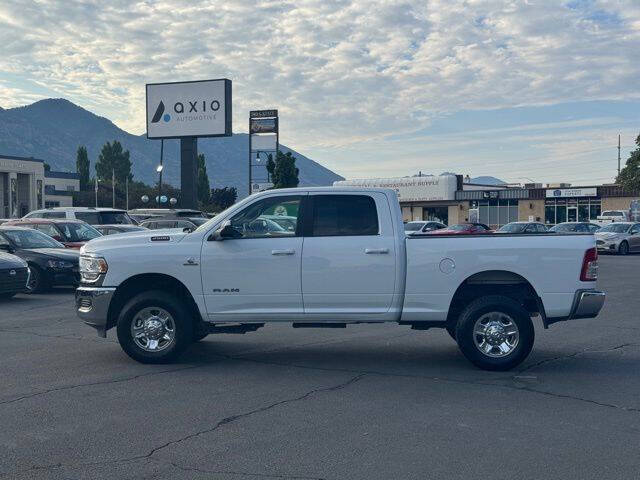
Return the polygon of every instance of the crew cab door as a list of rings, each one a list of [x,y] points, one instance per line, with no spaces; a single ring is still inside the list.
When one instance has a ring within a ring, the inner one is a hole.
[[[285,320],[288,314],[299,315],[303,313],[300,272],[302,247],[301,225],[297,220],[304,195],[276,195],[258,200],[246,206],[230,219],[231,225],[240,234],[238,238],[231,238],[215,241],[207,238],[203,243],[201,259],[201,272],[205,303],[210,320],[215,319],[222,321],[263,321],[270,318],[274,320]],[[286,215],[297,221],[295,231],[287,230],[271,219],[273,215]]]
[[[305,234],[302,261],[302,289],[305,314],[383,314],[389,310],[394,296],[396,269],[395,235],[391,220],[390,209],[385,196],[381,193],[333,193],[320,192],[309,194],[305,218]]]

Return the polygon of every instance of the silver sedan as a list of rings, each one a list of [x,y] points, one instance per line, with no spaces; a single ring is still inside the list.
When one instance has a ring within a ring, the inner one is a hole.
[[[597,231],[594,235],[596,239],[596,245],[599,252],[607,252],[616,253],[621,255],[625,255],[631,252],[640,252],[640,223],[626,222],[617,222],[608,224]]]

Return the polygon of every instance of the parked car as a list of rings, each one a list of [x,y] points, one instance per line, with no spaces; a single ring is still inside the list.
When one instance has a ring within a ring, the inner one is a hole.
[[[103,235],[110,235],[114,234],[134,232],[147,230],[147,228],[143,226],[137,225],[119,224],[114,225],[97,225],[95,228]]]
[[[553,232],[572,233],[594,233],[599,230],[601,226],[594,223],[586,222],[564,222],[554,226],[549,229],[549,232]]]
[[[526,222],[512,222],[505,225],[501,227],[495,232],[500,234],[507,233],[532,234],[543,233],[549,233],[545,225],[539,222]]]
[[[621,255],[625,255],[631,252],[636,252],[640,251],[640,223],[628,222],[615,222],[604,226],[595,233],[596,243],[598,251],[616,253]]]
[[[83,221],[91,225],[112,224],[136,224],[137,222],[130,217],[126,210],[107,208],[79,207],[55,207],[53,208],[36,210],[29,213],[22,218],[27,219],[39,218],[52,219],[75,219]]]
[[[8,299],[12,297],[16,294],[28,291],[27,287],[29,276],[29,269],[26,261],[14,255],[0,251],[0,295],[0,299]],[[2,241],[0,238],[0,250],[2,249]]]
[[[194,230],[199,226],[190,219],[184,218],[153,218],[148,220],[141,222],[140,226],[151,230],[164,229],[178,228],[182,229],[187,228]],[[207,219],[201,217],[202,223],[206,223]]]
[[[127,212],[131,215],[141,215],[156,216],[166,218],[191,217],[197,217],[208,218],[206,214],[200,210],[190,209],[175,209],[153,208],[141,208],[139,209],[132,209]]]
[[[261,218],[267,219],[272,221],[276,223],[286,230],[290,232],[295,232],[297,225],[297,217],[293,216],[283,215],[262,215]]]
[[[132,358],[145,364],[173,361],[187,346],[211,333],[244,333],[257,330],[267,322],[291,322],[295,328],[338,327],[365,322],[395,322],[415,329],[444,328],[455,338],[463,354],[480,369],[503,370],[515,367],[527,357],[535,341],[532,317],[539,314],[545,327],[559,321],[597,316],[604,302],[604,293],[596,289],[597,255],[593,235],[439,235],[405,236],[397,193],[392,189],[320,187],[270,190],[251,195],[192,232],[172,231],[143,233],[129,236],[125,246],[121,238],[103,237],[88,243],[82,250],[81,265],[82,285],[76,290],[76,309],[79,317],[105,337],[108,329],[115,327],[121,348]],[[282,229],[279,234],[251,228],[256,220],[271,221],[260,216],[276,207],[295,212],[300,225],[293,233]]]
[[[428,233],[437,230],[445,229],[448,227],[441,222],[433,221],[411,221],[404,224],[404,230],[407,235],[419,235]]]
[[[27,288],[29,293],[36,293],[47,289],[52,286],[77,285],[79,281],[79,250],[67,249],[63,245],[47,235],[36,230],[12,225],[1,225],[0,230],[0,249],[17,256],[29,263],[30,275]]]
[[[460,224],[453,225],[446,228],[433,231],[429,232],[430,235],[436,235],[440,234],[447,235],[464,235],[483,234],[494,233],[487,225],[480,223],[462,223]]]
[[[623,210],[609,210],[607,211],[603,211],[597,218],[597,223],[605,224],[615,222],[627,222],[630,220],[629,215],[629,211]]]
[[[5,223],[5,225],[14,225],[34,229],[40,231],[61,243],[67,248],[79,249],[87,242],[102,235],[99,231],[90,225],[82,221],[76,220],[68,220],[46,219],[32,218],[34,219],[24,219],[16,220]]]

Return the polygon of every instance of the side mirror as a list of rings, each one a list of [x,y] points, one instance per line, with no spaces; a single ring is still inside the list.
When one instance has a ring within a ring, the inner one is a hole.
[[[227,239],[231,239],[240,238],[244,235],[240,232],[231,225],[230,221],[226,220],[209,238],[209,240],[216,241],[221,241]]]
[[[8,244],[0,244],[0,251],[4,251],[8,253],[12,253],[14,251],[12,247]]]

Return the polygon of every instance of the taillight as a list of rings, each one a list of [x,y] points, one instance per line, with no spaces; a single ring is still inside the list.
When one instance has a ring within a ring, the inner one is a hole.
[[[580,281],[597,281],[598,262],[597,260],[598,256],[596,248],[589,248],[585,253],[582,266],[580,277]]]

